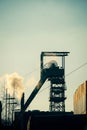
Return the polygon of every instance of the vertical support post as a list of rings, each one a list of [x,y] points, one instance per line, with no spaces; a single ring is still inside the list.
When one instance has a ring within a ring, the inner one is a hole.
[[[51,82],[50,91],[50,97],[52,97],[52,84]],[[51,112],[52,110],[52,102],[50,102],[49,109]]]
[[[41,60],[40,58],[41,62],[41,65],[40,66],[42,71],[43,67],[43,51],[41,54]]]
[[[0,100],[0,129],[1,127],[1,118],[2,106],[2,102]]]
[[[62,66],[64,70],[64,84],[61,86],[64,87],[65,90],[65,60],[65,56],[62,56]],[[63,108],[62,108],[65,113],[65,101],[63,101],[62,104]],[[62,96],[65,97],[65,91],[62,93]]]
[[[62,56],[62,66],[64,69],[64,81],[65,79],[65,56]]]
[[[9,96],[8,101],[9,99],[8,103],[9,107],[8,108],[8,120],[10,123],[10,93]]]
[[[40,72],[40,77],[42,77],[42,73],[43,67],[43,53],[42,51],[41,56],[40,62],[41,60],[40,69],[41,69]]]
[[[21,111],[23,109],[24,105],[24,93],[22,94],[21,103]]]
[[[7,87],[6,89],[6,107],[5,116],[7,122]]]

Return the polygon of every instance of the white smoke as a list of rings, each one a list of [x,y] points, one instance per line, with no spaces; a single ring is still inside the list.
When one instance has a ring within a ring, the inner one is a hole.
[[[21,76],[20,77],[18,73],[13,73],[9,75],[8,74],[4,77],[6,77],[5,88],[7,89],[7,93],[11,95],[9,96],[16,96],[14,97],[20,100],[22,96],[22,94],[24,91],[23,82],[23,78]]]

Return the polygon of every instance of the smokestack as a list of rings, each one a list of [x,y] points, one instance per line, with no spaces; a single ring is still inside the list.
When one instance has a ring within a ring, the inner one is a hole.
[[[24,105],[24,93],[22,94],[21,103],[21,111],[23,109]]]

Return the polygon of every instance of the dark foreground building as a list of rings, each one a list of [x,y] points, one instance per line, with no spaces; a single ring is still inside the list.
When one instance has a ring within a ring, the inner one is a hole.
[[[28,111],[30,112],[23,113],[25,114],[21,116],[21,117],[20,119],[18,115],[21,115],[17,113],[16,114],[16,118],[14,123],[13,124],[13,129],[15,130],[19,129],[17,130],[51,130],[49,129],[54,130],[87,130],[87,115],[73,115],[73,113],[71,112],[63,112],[65,113],[61,112],[62,113],[58,112],[46,112],[32,111],[34,112]]]

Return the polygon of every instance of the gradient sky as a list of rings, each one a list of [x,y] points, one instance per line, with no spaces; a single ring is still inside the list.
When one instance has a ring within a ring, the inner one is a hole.
[[[87,63],[87,1],[85,0],[30,0],[0,0],[0,77],[8,73],[9,74],[16,72],[20,75],[24,77],[24,83],[26,99],[27,99],[29,95],[35,86],[33,85],[39,80],[40,60],[40,55],[42,51],[69,51],[70,53],[68,57],[66,57],[66,71],[65,69],[66,74],[67,74],[80,66],[85,63]],[[86,80],[87,80],[87,66],[85,66],[70,75],[66,77],[67,92],[66,93],[67,98],[66,103],[66,110],[69,111],[73,110],[73,95],[78,86]],[[46,90],[45,87],[47,87],[48,83],[46,84],[41,88],[41,90],[30,105],[30,109],[34,109],[47,110],[49,109],[49,87]]]

